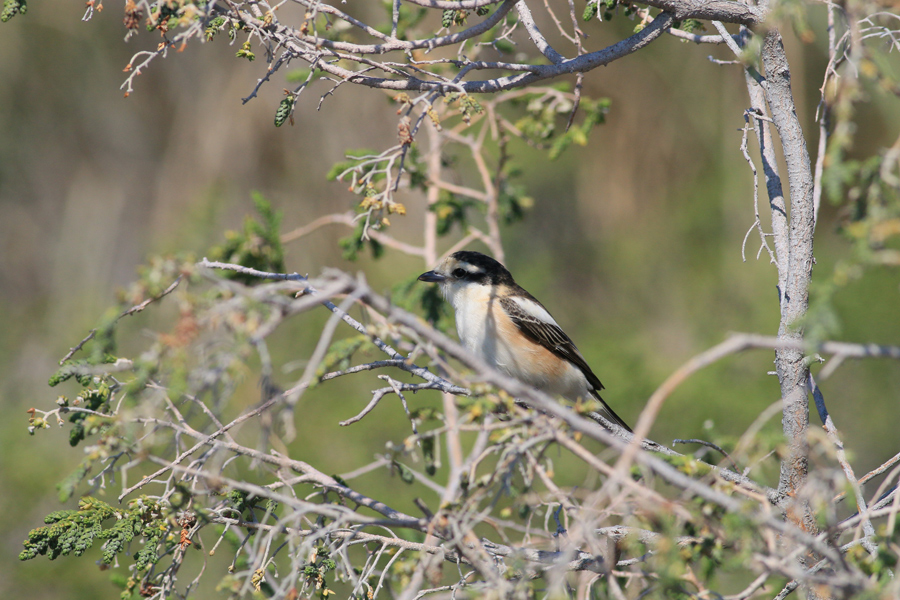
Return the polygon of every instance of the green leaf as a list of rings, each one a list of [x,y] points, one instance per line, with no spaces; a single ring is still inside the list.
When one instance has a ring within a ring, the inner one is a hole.
[[[230,231],[225,234],[226,240],[223,245],[212,248],[208,255],[214,260],[238,264],[265,272],[284,272],[284,252],[280,237],[280,229],[282,213],[273,210],[270,203],[258,192],[254,192],[251,197],[260,219],[255,219],[248,215],[245,219],[243,231]],[[227,271],[224,276],[248,284],[260,282],[259,278]]]
[[[281,100],[277,109],[274,121],[275,127],[281,127],[289,118],[292,112],[294,104],[294,96],[289,96]]]
[[[333,342],[316,372],[317,378],[331,371],[338,370],[344,370],[349,368],[352,356],[364,345],[371,341],[369,337],[365,335],[358,335]]]
[[[401,480],[405,483],[410,484],[414,483],[414,476],[412,471],[406,466],[396,460],[392,460],[392,464],[393,468],[397,470]]]
[[[5,0],[2,12],[0,15],[0,22],[6,22],[15,16],[19,14],[23,15],[27,13],[27,0]]]
[[[435,438],[431,436],[421,438],[421,444],[424,460],[426,473],[430,476],[434,476],[437,469],[435,459]]]

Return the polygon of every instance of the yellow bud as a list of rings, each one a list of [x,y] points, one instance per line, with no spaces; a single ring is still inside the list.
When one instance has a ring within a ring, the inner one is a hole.
[[[873,78],[877,76],[878,72],[877,66],[870,60],[862,60],[859,65],[861,73],[868,78]]]

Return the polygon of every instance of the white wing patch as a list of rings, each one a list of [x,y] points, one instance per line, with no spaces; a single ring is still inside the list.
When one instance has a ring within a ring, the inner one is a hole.
[[[527,314],[537,320],[559,327],[557,323],[545,308],[531,299],[519,296],[514,296],[510,298],[517,305]]]

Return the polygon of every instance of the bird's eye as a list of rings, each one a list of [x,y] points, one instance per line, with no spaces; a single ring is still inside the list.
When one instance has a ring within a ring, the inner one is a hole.
[[[452,273],[452,275],[456,278],[463,278],[467,275],[467,271],[461,268],[456,268]]]

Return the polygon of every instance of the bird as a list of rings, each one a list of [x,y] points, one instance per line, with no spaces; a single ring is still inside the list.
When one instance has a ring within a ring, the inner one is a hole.
[[[442,294],[454,309],[457,332],[461,343],[470,351],[498,370],[548,394],[574,400],[592,397],[601,403],[603,417],[630,432],[630,428],[598,394],[604,387],[574,343],[548,311],[537,299],[515,282],[509,270],[492,257],[475,251],[458,251],[444,259],[432,270],[419,275],[419,281],[439,284]]]

